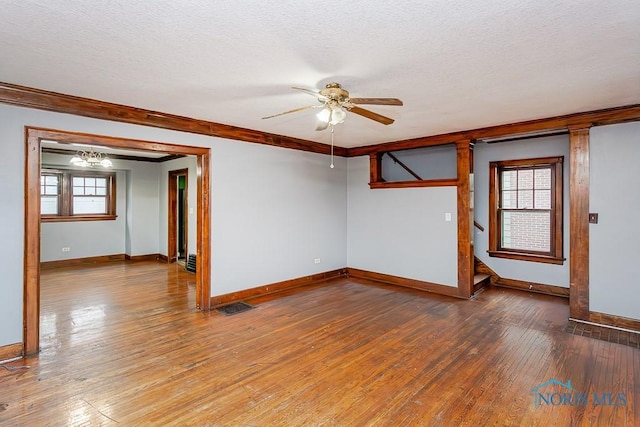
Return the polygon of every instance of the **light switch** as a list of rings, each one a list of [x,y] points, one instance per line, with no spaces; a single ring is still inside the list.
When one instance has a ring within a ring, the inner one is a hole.
[[[189,214],[193,214],[194,213],[194,209],[193,208],[189,208]]]
[[[598,213],[589,213],[589,223],[596,224],[598,223]]]
[[[447,212],[446,214],[445,212],[445,220],[446,222],[450,222],[452,220],[451,215],[451,213]]]

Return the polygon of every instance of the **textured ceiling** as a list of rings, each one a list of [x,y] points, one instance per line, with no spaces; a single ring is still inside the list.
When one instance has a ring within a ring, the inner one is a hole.
[[[406,0],[398,2],[375,0],[220,1],[130,0],[95,1],[75,0],[0,0],[0,81],[218,122],[328,144],[330,132],[316,132],[314,109],[265,120],[261,117],[317,102],[311,96],[290,89],[291,85],[319,89],[329,82],[338,81],[356,97],[395,97],[403,99],[404,107],[373,106],[369,109],[396,119],[396,123],[386,127],[351,113],[335,130],[336,144],[346,148],[603,108],[640,103],[640,0],[588,0],[564,1],[534,0]]]

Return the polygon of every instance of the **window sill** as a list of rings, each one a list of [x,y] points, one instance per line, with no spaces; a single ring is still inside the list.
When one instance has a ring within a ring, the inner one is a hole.
[[[494,257],[510,259],[533,262],[547,263],[550,264],[563,265],[566,259],[561,257],[556,257],[544,255],[540,255],[523,253],[518,252],[498,251],[487,251],[490,257]]]
[[[115,220],[117,217],[117,215],[76,215],[72,216],[41,216],[41,222],[64,222],[87,221],[94,221]]]

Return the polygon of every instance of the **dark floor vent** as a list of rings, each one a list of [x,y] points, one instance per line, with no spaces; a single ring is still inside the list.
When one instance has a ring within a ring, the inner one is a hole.
[[[236,302],[216,308],[217,311],[227,316],[228,316],[246,311],[255,308],[255,306],[249,304],[244,302]]]
[[[192,272],[195,273],[196,271],[196,255],[191,253],[188,257],[187,262],[185,266],[186,271]]]

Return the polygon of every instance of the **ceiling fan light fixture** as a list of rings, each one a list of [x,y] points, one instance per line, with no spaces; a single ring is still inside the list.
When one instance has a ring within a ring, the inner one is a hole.
[[[331,110],[329,106],[325,107],[316,114],[317,119],[322,122],[327,123],[330,121],[331,117]]]
[[[329,122],[333,125],[335,125],[343,122],[346,116],[346,113],[343,108],[339,106],[334,106],[336,107],[332,107],[331,121]]]
[[[335,125],[343,122],[346,116],[346,112],[342,107],[338,106],[325,106],[320,112],[316,114],[317,119],[324,123],[330,123],[331,125]]]

